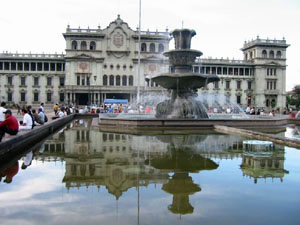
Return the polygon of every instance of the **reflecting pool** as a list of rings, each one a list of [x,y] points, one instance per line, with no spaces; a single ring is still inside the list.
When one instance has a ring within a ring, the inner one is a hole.
[[[97,127],[91,126],[91,120],[76,120],[10,165],[2,174],[0,185],[0,202],[1,224],[44,224],[107,224],[150,224],[231,224],[255,225],[260,224],[299,224],[300,192],[300,153],[298,149],[275,145],[273,149],[251,148],[242,145],[246,139],[238,136],[216,133],[211,130],[190,131],[174,134],[169,130],[156,134],[138,135],[103,132]]]

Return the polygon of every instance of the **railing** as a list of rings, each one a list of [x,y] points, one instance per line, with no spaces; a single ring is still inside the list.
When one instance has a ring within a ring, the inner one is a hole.
[[[257,38],[257,39],[249,41],[244,43],[244,47],[248,47],[254,44],[259,43],[279,44],[286,44],[286,40],[284,39],[280,40],[272,39],[274,40],[267,39],[263,39]]]
[[[89,29],[75,28],[67,28],[67,33],[97,33],[101,32],[101,29],[100,28],[96,29],[92,29],[88,28]]]
[[[245,63],[249,64],[249,61],[242,60],[236,59],[238,60],[234,59],[232,59],[226,58],[228,59],[219,58],[221,59],[215,58],[216,59],[210,58],[199,58],[201,59],[196,59],[195,63],[228,63],[245,64]]]
[[[64,58],[65,55],[63,53],[59,54],[55,53],[56,54],[40,54],[24,53],[14,53],[2,52],[4,53],[0,53],[0,57],[12,57],[29,58]]]

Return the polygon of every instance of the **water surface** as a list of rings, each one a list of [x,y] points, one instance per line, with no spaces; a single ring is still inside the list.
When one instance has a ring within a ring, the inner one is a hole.
[[[250,224],[298,224],[300,217],[299,213],[300,199],[300,151],[296,149],[277,145],[271,150],[246,149],[243,145],[244,138],[237,136],[221,134],[210,131],[203,131],[178,134],[137,135],[102,132],[99,128],[90,126],[91,120],[76,120],[15,163],[15,168],[20,168],[10,183],[5,183],[6,178],[2,177],[0,185],[0,207],[2,224],[105,224],[208,224]],[[28,163],[33,158],[31,164],[25,168],[24,164]]]

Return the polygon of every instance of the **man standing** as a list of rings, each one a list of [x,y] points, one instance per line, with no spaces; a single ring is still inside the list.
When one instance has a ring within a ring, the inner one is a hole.
[[[7,109],[3,114],[5,114],[6,119],[4,121],[0,123],[0,143],[5,133],[7,133],[11,135],[16,135],[18,133],[19,127],[18,121],[16,119],[12,114],[11,110]]]
[[[5,102],[1,102],[0,113],[0,123],[4,121],[5,119],[5,115],[3,114],[6,110],[6,103]]]

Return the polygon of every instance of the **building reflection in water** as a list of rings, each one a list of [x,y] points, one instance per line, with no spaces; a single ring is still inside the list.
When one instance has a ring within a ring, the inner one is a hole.
[[[282,177],[288,172],[284,170],[284,151],[275,152],[260,159],[258,153],[243,153],[243,138],[236,136],[203,132],[203,134],[173,135],[162,134],[158,135],[146,135],[142,136],[127,134],[100,132],[98,127],[91,126],[91,120],[77,120],[45,142],[45,151],[39,156],[43,160],[65,160],[65,174],[63,180],[67,189],[74,188],[95,186],[99,188],[104,187],[118,199],[129,189],[152,184],[161,184],[164,191],[173,195],[173,201],[168,208],[172,213],[183,214],[193,213],[194,208],[189,201],[189,196],[201,191],[200,184],[196,184],[189,173],[198,173],[202,170],[214,170],[218,168],[217,162],[225,159],[242,158],[241,168],[244,174],[256,180],[267,177]]]

